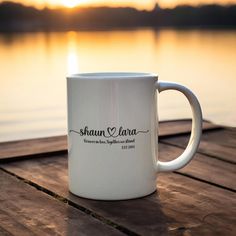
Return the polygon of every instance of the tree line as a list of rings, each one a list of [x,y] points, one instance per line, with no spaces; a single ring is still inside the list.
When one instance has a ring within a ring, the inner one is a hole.
[[[134,8],[124,7],[115,8],[107,7],[79,7],[71,9],[60,8],[54,9],[45,8],[41,10],[32,7],[28,7],[21,4],[9,2],[2,2],[0,5],[0,31],[4,32],[9,31],[40,31],[63,30],[90,29],[96,29],[124,27],[137,27],[141,26],[158,27],[199,27],[204,28],[208,27],[215,28],[236,28],[236,5],[220,6],[222,5],[204,5],[196,7],[184,5],[169,9],[163,9],[156,5],[151,11],[143,10],[138,10]]]

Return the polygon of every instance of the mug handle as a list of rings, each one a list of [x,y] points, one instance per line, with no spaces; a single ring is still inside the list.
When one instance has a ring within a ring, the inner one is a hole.
[[[198,100],[191,90],[181,85],[176,83],[168,82],[157,81],[155,84],[156,89],[160,92],[167,90],[175,90],[179,91],[185,95],[188,100],[192,110],[192,124],[191,135],[187,146],[183,153],[180,156],[173,160],[167,162],[157,161],[157,171],[160,172],[173,171],[181,168],[188,164],[194,156],[196,152],[199,145],[202,131],[202,113],[200,105]]]

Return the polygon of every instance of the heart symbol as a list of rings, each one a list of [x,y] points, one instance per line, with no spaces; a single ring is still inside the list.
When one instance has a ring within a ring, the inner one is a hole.
[[[113,138],[113,134],[114,135],[116,131],[116,127],[109,127],[108,126],[107,131],[110,137],[112,136]]]

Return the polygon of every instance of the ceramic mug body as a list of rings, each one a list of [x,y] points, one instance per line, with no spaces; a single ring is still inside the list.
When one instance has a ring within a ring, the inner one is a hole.
[[[68,110],[68,136],[69,190],[76,195],[87,198],[103,200],[120,200],[141,197],[150,194],[156,190],[156,180],[158,171],[166,171],[180,168],[188,163],[195,153],[199,142],[201,130],[201,112],[199,104],[193,106],[193,110],[198,106],[198,110],[194,114],[195,122],[199,123],[197,129],[191,133],[198,133],[196,137],[192,137],[195,143],[195,147],[188,147],[188,157],[181,157],[184,161],[177,158],[179,163],[166,163],[158,162],[158,132],[157,95],[157,91],[159,84],[157,75],[146,73],[89,73],[73,75],[67,78]],[[163,83],[164,89],[179,89],[175,88],[167,88],[168,84]],[[190,94],[190,101],[193,94]]]

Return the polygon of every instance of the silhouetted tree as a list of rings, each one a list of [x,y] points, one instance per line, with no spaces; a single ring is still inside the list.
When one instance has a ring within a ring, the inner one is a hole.
[[[186,5],[178,6],[172,9],[161,9],[157,3],[151,11],[138,11],[137,9],[125,7],[126,8],[94,7],[67,9],[62,8],[56,9],[50,9],[46,8],[41,10],[15,3],[9,2],[4,2],[0,4],[0,31],[15,31],[62,30],[88,28],[122,27],[146,26],[161,27],[167,26],[178,27],[236,27],[236,5],[227,6],[213,5],[204,5],[197,7],[188,6]]]

